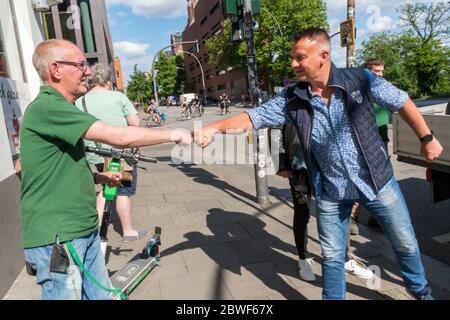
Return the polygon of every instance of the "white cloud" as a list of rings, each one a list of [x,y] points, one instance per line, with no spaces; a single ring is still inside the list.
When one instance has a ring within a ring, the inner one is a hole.
[[[121,41],[115,42],[113,44],[115,55],[119,57],[121,61],[122,70],[124,75],[125,82],[129,81],[129,76],[133,73],[134,65],[138,66],[139,70],[147,72],[151,69],[151,65],[153,56],[148,53],[148,49],[149,49],[151,45],[147,43],[141,43],[134,41]]]
[[[110,26],[116,26],[117,24],[114,18],[108,13],[107,14],[108,22]]]
[[[137,16],[154,17],[177,17],[181,16],[186,15],[186,10],[187,4],[186,0],[106,0],[107,5],[111,6],[116,5],[121,5],[126,6],[131,8],[133,14]]]
[[[117,11],[117,15],[121,17],[124,17],[128,15],[127,12],[123,11],[119,11],[118,13]]]
[[[120,54],[118,55],[121,61],[121,65],[123,74],[124,74],[125,84],[130,80],[130,76],[133,72],[134,68],[134,65],[137,65],[138,69],[144,72],[150,72],[151,68],[151,64],[153,59],[153,55],[146,55],[134,58],[126,58],[122,57]]]
[[[120,53],[124,56],[128,58],[134,58],[145,55],[147,50],[150,48],[150,44],[144,43],[140,43],[128,41],[120,41],[118,42],[114,42],[113,45],[115,51]]]
[[[373,24],[369,25],[369,23],[367,26],[371,32],[375,33],[379,32],[386,31],[393,28],[395,24],[392,18],[388,16],[383,16],[376,20]]]

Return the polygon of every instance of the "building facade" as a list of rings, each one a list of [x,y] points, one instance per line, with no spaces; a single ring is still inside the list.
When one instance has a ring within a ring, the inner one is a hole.
[[[238,71],[228,68],[228,70],[222,70],[216,66],[208,63],[208,55],[205,44],[207,39],[223,31],[223,22],[224,20],[221,0],[187,0],[188,23],[182,34],[183,41],[188,41],[199,40],[200,45],[200,49],[198,53],[196,51],[196,45],[185,44],[183,49],[196,55],[203,67],[206,86],[206,96],[213,99],[217,99],[222,93],[226,93],[233,100],[242,100],[243,97],[248,95],[248,82],[246,72]],[[186,92],[190,91],[203,94],[203,86],[201,69],[195,59],[195,58],[188,54],[184,54],[186,81]]]
[[[76,44],[85,55],[90,65],[97,63],[97,62],[108,65],[114,70],[114,54],[112,40],[108,22],[105,0],[62,0],[60,4],[52,6],[50,11],[42,12],[43,31],[45,39],[66,39]]]
[[[114,72],[116,89],[119,91],[124,92],[125,88],[122,70],[120,60],[118,57],[115,57],[113,61],[114,68]]]
[[[181,54],[183,53],[183,44],[180,43],[184,40],[182,40],[182,34],[178,32],[179,33],[172,34],[171,37],[171,42],[170,42],[173,46],[171,47],[172,55]]]

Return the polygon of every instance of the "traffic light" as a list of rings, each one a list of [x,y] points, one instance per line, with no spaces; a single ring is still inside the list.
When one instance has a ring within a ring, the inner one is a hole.
[[[241,8],[241,11],[244,4],[244,0],[223,0],[222,3],[223,10],[222,10],[224,15],[238,15],[239,8]],[[261,7],[260,0],[252,0],[251,2],[252,14],[255,15],[259,14],[261,10]]]
[[[223,0],[222,2],[223,10],[223,14],[229,16],[231,21],[232,37],[231,35],[232,41],[239,41],[243,40],[244,36],[244,14],[243,10],[244,4],[244,0]],[[252,10],[251,15],[259,14],[261,9],[260,0],[252,0],[251,2]]]
[[[260,0],[252,0],[251,7],[252,5],[252,14],[255,15],[259,14],[261,10]]]
[[[222,2],[223,10],[223,14],[226,15],[237,15],[238,13],[238,0],[223,0]]]
[[[239,41],[243,40],[244,31],[243,28],[243,24],[242,19],[240,19],[238,15],[232,15],[230,16],[231,26],[231,32],[232,41]]]
[[[355,35],[354,30],[355,30],[354,25],[354,18],[351,18],[351,19],[344,21],[340,24],[340,31],[341,47],[346,47],[350,46],[354,44]]]

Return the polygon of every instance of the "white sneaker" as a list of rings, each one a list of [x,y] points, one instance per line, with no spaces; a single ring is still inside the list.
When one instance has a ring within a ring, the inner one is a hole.
[[[367,268],[363,263],[361,263],[354,259],[351,259],[344,263],[345,270],[349,273],[363,279],[371,279],[374,275],[372,271],[368,269]]]
[[[304,260],[300,259],[298,263],[299,267],[299,272],[300,278],[306,281],[311,282],[316,280],[315,274],[313,272],[311,268],[311,266],[313,263],[313,258],[308,258]]]

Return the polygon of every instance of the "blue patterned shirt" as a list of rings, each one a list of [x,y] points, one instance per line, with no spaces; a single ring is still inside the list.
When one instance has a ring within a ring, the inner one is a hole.
[[[310,102],[314,110],[313,115],[311,151],[317,162],[312,167],[320,171],[323,189],[327,195],[336,200],[349,199],[357,199],[363,196],[371,201],[376,198],[376,189],[371,180],[370,173],[361,151],[354,131],[344,105],[344,98],[342,89],[336,88],[330,99],[330,106],[328,107],[320,96],[310,94]],[[286,103],[286,93],[282,93],[282,95],[271,100],[257,108],[247,111],[255,129],[282,125],[289,120]],[[387,81],[366,70],[368,75],[370,89],[375,102],[393,111],[398,111],[404,106],[408,98],[407,93],[397,88]]]

